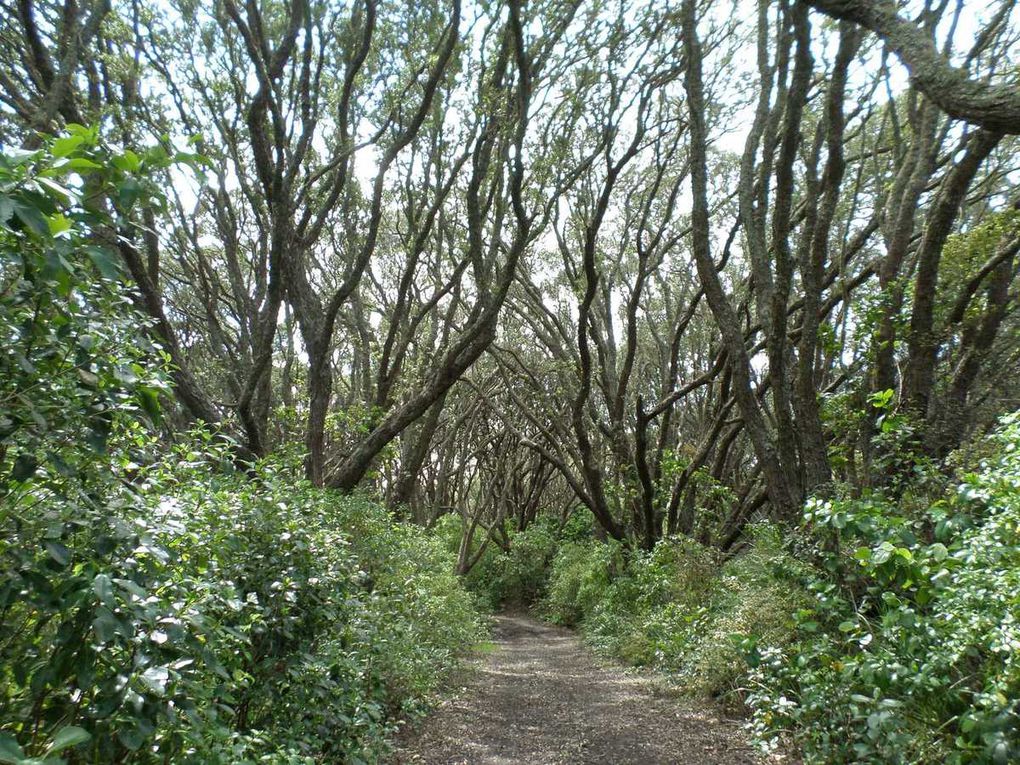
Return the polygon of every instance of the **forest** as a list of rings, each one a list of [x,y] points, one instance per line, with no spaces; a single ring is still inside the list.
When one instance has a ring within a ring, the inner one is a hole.
[[[0,762],[12,765],[411,763],[1020,763],[1020,4],[1007,0],[0,0],[0,634]],[[540,686],[539,662],[664,683],[677,704],[716,712],[744,752],[707,760],[681,750],[639,755],[642,739],[664,748],[681,724],[663,700],[619,702],[602,743],[547,759],[536,747],[584,721],[547,714],[562,686]],[[471,671],[531,695],[535,725],[487,743],[487,696],[461,698],[462,728],[490,753],[428,738],[454,735],[436,705]]]

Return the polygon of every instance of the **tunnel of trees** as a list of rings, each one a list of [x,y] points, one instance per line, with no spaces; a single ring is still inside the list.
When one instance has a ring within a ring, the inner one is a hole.
[[[5,355],[0,363],[0,653],[0,762],[245,762],[374,761],[377,728],[437,682],[428,673],[478,637],[478,620],[462,580],[527,544],[529,529],[580,536],[611,557],[608,576],[677,543],[713,572],[755,556],[767,527],[784,557],[844,594],[828,615],[795,617],[794,631],[854,636],[856,658],[869,652],[858,629],[908,607],[917,623],[968,586],[974,627],[926,690],[963,689],[933,717],[897,717],[895,681],[863,680],[856,738],[800,741],[820,761],[886,761],[924,726],[933,739],[902,761],[1009,761],[1020,754],[1020,607],[1011,588],[1020,561],[1017,426],[1007,415],[1020,407],[1020,11],[1011,0],[741,0],[737,1],[385,0],[1,0],[0,5],[0,322]],[[760,734],[810,727],[813,717],[782,714],[742,689]],[[769,663],[749,629],[740,650],[758,673]],[[532,565],[563,572],[568,551],[548,549]],[[295,688],[314,673],[330,678],[323,696]],[[367,659],[350,647],[367,636],[380,644]],[[429,617],[412,606],[423,591],[434,594]],[[891,643],[915,640],[905,617]],[[928,671],[905,660],[897,677]]]

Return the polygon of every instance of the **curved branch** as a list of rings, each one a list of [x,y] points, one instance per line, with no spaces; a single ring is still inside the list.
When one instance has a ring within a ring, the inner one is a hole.
[[[802,0],[810,6],[833,18],[854,22],[879,35],[908,69],[912,84],[950,116],[998,132],[1020,135],[1020,91],[1015,86],[993,85],[972,79],[965,70],[953,66],[947,58],[938,51],[933,40],[919,27],[898,15],[896,4],[890,0]]]

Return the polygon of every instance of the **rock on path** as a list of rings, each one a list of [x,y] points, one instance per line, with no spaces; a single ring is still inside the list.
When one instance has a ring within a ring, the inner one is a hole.
[[[650,678],[597,664],[572,632],[518,616],[499,616],[495,632],[496,649],[465,677],[460,693],[437,709],[417,730],[404,733],[393,760],[398,765],[537,765],[600,763],[611,765],[687,764],[692,765],[749,765],[762,762],[748,746],[737,723],[720,718],[715,711],[680,702],[659,692]]]

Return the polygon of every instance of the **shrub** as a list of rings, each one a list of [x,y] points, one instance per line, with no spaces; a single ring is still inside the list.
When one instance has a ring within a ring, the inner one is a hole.
[[[594,610],[595,603],[603,592],[608,589],[610,581],[608,559],[602,554],[611,553],[609,546],[593,541],[587,543],[569,542],[560,547],[551,563],[548,592],[541,606],[542,613],[556,623],[568,626],[575,626]]]
[[[969,448],[982,459],[946,497],[932,496],[947,480],[926,470],[893,501],[880,495],[812,501],[806,508],[804,527],[792,546],[769,524],[752,527],[749,547],[728,561],[688,539],[666,539],[650,554],[592,541],[563,544],[553,559],[544,612],[557,622],[579,625],[593,647],[631,663],[650,665],[672,674],[688,691],[726,697],[747,705],[754,733],[766,750],[791,741],[809,762],[920,763],[1015,762],[1020,756],[1020,413],[1007,418],[988,444]]]
[[[803,603],[804,595],[796,583],[797,565],[781,548],[777,534],[763,527],[750,551],[724,564],[718,552],[683,537],[663,539],[651,553],[624,550],[618,546],[594,542],[562,546],[553,562],[548,595],[543,605],[544,613],[562,624],[580,624],[588,642],[603,652],[632,664],[656,667],[677,676],[694,693],[721,695],[739,688],[746,676],[745,651],[760,641],[783,641],[792,634],[792,612]]]
[[[787,735],[802,745],[807,761],[904,762],[1011,762],[1020,757],[1020,628],[1020,417],[1007,418],[994,440],[999,450],[945,499],[931,502],[925,512],[902,516],[897,506],[878,497],[813,503],[806,514],[819,542],[820,574],[810,583],[815,605],[798,613],[797,641],[784,648],[765,648],[752,677],[756,688],[750,699],[756,732],[768,742]]]
[[[544,595],[548,583],[549,567],[563,534],[572,531],[560,529],[557,519],[541,515],[523,531],[510,531],[507,536],[509,544],[506,550],[491,541],[477,562],[464,577],[465,586],[475,595],[481,608],[492,612],[506,606],[525,607],[538,602]],[[437,525],[437,532],[446,542],[448,549],[455,550],[459,547],[461,529],[456,516],[447,514]]]
[[[313,489],[265,464],[256,477],[209,468],[217,447],[205,442],[144,470],[131,502],[114,503],[103,529],[116,536],[108,543],[99,531],[80,530],[60,543],[67,565],[56,566],[43,541],[37,554],[23,533],[1,551],[5,570],[21,573],[4,592],[4,695],[0,700],[6,730],[26,752],[44,751],[50,739],[39,732],[71,723],[91,735],[92,744],[79,756],[93,762],[265,762],[265,741],[273,741],[278,758],[338,756],[349,762],[374,759],[392,722],[418,710],[461,651],[480,638],[480,627],[470,599],[452,573],[453,560],[421,530],[395,523],[385,511],[368,501]],[[54,585],[41,587],[42,570]]]
[[[138,336],[144,320],[133,312],[112,255],[94,245],[93,232],[112,221],[83,207],[72,173],[90,174],[90,189],[130,206],[145,195],[144,166],[167,158],[113,153],[98,144],[94,131],[79,128],[46,148],[0,161],[0,334],[10,353],[0,356],[0,725],[0,761],[8,763],[309,763],[327,759],[355,763],[376,759],[387,731],[400,716],[415,712],[460,651],[479,637],[479,622],[452,571],[453,559],[421,530],[398,525],[372,502],[312,488],[275,461],[235,471],[232,446],[220,435],[200,431],[169,451],[153,434],[166,375],[159,351]]]

